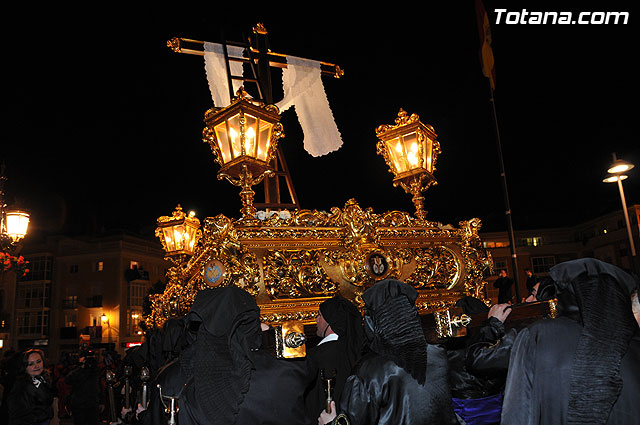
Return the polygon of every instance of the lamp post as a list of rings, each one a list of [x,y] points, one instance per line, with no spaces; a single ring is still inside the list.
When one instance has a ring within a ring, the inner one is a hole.
[[[415,215],[419,220],[423,220],[427,217],[424,208],[424,197],[421,193],[431,186],[437,184],[433,175],[437,156],[441,151],[437,136],[433,127],[422,123],[416,114],[409,115],[401,109],[395,121],[395,125],[381,125],[376,130],[376,134],[379,140],[377,147],[377,153],[383,156],[390,170],[394,175],[393,185],[402,187],[406,193],[412,195],[412,201],[416,210]]]
[[[632,264],[632,268],[635,272],[636,266],[636,252],[626,202],[622,181],[628,177],[625,173],[635,167],[633,164],[617,158],[615,153],[613,153],[613,158],[614,162],[612,163],[607,171],[609,175],[602,181],[606,183],[612,183],[616,182],[618,186],[624,216],[626,224],[627,232],[632,258],[631,262]]]
[[[218,179],[226,179],[232,184],[241,188],[240,194],[242,202],[242,219],[248,224],[254,220],[256,211],[253,202],[255,193],[251,186],[258,184],[266,177],[273,176],[274,172],[269,165],[273,158],[277,149],[278,140],[284,136],[278,108],[274,105],[266,105],[250,98],[241,87],[237,92],[237,96],[228,107],[211,109],[205,113],[205,120],[206,126],[203,132],[203,141],[209,144],[214,155],[221,168],[218,174]]]

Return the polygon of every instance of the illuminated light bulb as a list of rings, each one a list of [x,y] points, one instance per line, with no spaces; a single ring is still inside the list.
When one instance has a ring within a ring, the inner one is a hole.
[[[412,166],[416,166],[418,163],[418,158],[415,152],[409,152],[407,155],[407,160]]]
[[[411,147],[411,152],[416,153],[418,152],[418,144],[414,142]]]
[[[395,149],[396,149],[396,152],[400,154],[402,153],[402,146],[401,142],[398,142]]]
[[[230,128],[229,135],[231,138],[232,145],[235,153],[238,153],[240,149],[238,137],[238,133],[234,128]]]
[[[246,131],[245,136],[245,153],[249,154],[253,149],[255,137],[255,130],[251,127]]]

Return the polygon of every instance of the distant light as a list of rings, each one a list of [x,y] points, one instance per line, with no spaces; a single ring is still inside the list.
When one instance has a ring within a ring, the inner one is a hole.
[[[128,348],[140,346],[142,345],[142,342],[129,342],[127,343],[126,344],[126,348]]]
[[[626,172],[634,168],[634,164],[632,164],[623,160],[616,160],[610,167],[607,171],[612,174],[618,174]]]
[[[607,183],[611,183],[616,182],[619,180],[624,180],[628,178],[628,176],[624,175],[613,175],[603,179],[603,182]]]

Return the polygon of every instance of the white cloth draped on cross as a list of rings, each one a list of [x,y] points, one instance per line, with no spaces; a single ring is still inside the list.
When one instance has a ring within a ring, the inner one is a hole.
[[[340,148],[343,142],[331,111],[321,78],[320,62],[291,56],[286,56],[287,66],[282,73],[284,97],[277,105],[282,113],[294,105],[304,136],[304,149],[314,157],[323,156]],[[214,105],[221,106],[230,104],[227,75],[222,44],[205,42],[205,69]],[[235,75],[242,75],[242,63],[230,61],[231,73]],[[228,46],[228,56],[242,56],[242,48]],[[241,85],[240,81],[234,80],[234,94]]]

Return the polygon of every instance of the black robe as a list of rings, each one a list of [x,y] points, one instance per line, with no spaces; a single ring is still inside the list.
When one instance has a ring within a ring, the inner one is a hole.
[[[426,382],[422,385],[408,373],[387,356],[371,354],[364,357],[357,370],[346,382],[337,413],[347,414],[351,425],[422,425],[432,424],[445,425],[458,423],[452,408],[448,377],[448,364],[446,352],[443,348],[433,345],[428,345],[427,369]]]
[[[505,397],[502,414],[502,425],[526,425],[530,424],[549,425],[562,425],[568,422],[567,412],[573,359],[582,330],[580,323],[565,316],[556,319],[539,321],[520,331],[513,348],[507,379]],[[636,331],[620,364],[620,374],[623,381],[622,391],[613,407],[607,424],[616,425],[638,425],[640,414],[640,332]],[[584,391],[597,391],[599,388],[584,388]]]
[[[310,376],[315,378],[305,394],[305,405],[308,417],[317,419],[320,414],[326,407],[326,396],[323,379],[321,373],[323,372],[325,377],[329,377],[335,370],[335,377],[333,395],[333,399],[338,403],[342,393],[345,382],[352,372],[346,354],[337,340],[326,342],[310,349],[307,356],[310,372]]]
[[[277,359],[264,350],[259,350],[248,354],[253,365],[248,392],[245,394],[235,421],[235,425],[274,425],[278,424],[299,425],[317,424],[317,418],[306,418],[303,397],[305,387],[309,384],[306,361],[302,359]],[[178,403],[178,424],[183,425],[200,425],[217,424],[216,418],[208,417],[204,414],[200,404],[208,401],[199,396],[193,383],[181,370],[180,363],[176,361],[159,374],[157,381],[162,387],[163,396],[181,394]],[[154,391],[148,414],[145,418],[145,423],[151,425],[166,424],[168,416],[164,412],[158,393]]]
[[[499,289],[498,298],[498,303],[502,304],[503,303],[512,302],[513,295],[512,288],[514,284],[513,278],[505,277],[499,277],[493,284],[494,287]]]

